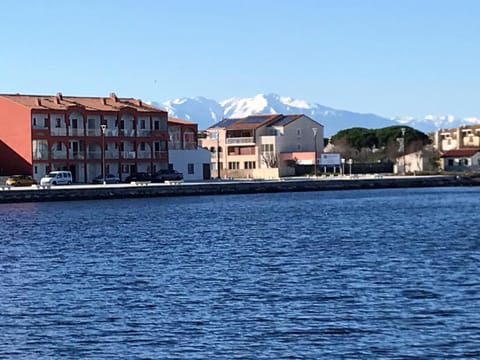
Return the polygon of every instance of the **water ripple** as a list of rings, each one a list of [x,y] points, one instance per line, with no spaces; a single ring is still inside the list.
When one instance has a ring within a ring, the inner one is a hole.
[[[430,188],[424,189],[369,190],[331,192],[118,200],[0,205],[0,340],[0,358],[17,359],[61,358],[72,359],[351,359],[407,359],[478,358],[480,338],[480,266],[480,228],[466,225],[477,223],[479,188]]]

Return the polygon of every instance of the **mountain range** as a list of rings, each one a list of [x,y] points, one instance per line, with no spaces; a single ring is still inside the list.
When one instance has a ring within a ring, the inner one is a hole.
[[[345,110],[339,110],[315,103],[309,103],[303,100],[299,100],[281,96],[277,94],[259,94],[250,98],[230,98],[219,102],[204,97],[182,98],[168,101],[161,103],[151,101],[151,104],[168,111],[170,116],[191,121],[197,123],[200,130],[207,128],[224,118],[233,118],[244,117],[254,114],[298,114],[302,113],[324,125],[325,136],[329,137],[341,130],[354,127],[375,128],[381,128],[396,125],[404,125],[409,126],[425,133],[431,132],[441,128],[452,128],[462,125],[480,124],[480,118],[457,118],[451,115],[441,116],[427,115],[421,119],[410,117],[399,118],[397,117],[387,118],[372,114],[359,113]]]

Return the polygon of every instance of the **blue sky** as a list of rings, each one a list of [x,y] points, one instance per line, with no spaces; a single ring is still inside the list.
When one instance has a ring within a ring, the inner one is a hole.
[[[175,98],[200,96],[220,100],[231,97],[250,97],[260,93],[275,93],[336,108],[385,116],[408,116],[422,117],[428,114],[452,114],[460,117],[480,115],[480,21],[480,1],[472,0],[349,0],[67,0],[3,0],[0,15],[0,93],[51,94],[61,92],[65,95],[86,96],[104,96],[113,91],[119,96],[161,102]]]

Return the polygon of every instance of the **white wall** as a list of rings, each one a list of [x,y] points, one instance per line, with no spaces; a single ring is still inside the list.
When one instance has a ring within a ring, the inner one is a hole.
[[[184,179],[186,181],[203,181],[203,164],[207,164],[210,168],[211,158],[211,152],[203,148],[199,148],[194,150],[169,150],[169,163],[172,164],[174,169],[178,171],[183,173]],[[188,164],[193,164],[194,168],[194,174],[188,174]]]

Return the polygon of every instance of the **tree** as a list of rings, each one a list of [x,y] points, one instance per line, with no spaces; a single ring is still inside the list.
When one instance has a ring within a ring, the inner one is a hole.
[[[278,158],[276,154],[272,152],[265,152],[263,153],[262,154],[262,159],[265,164],[267,167],[268,168],[277,168],[278,166]]]

